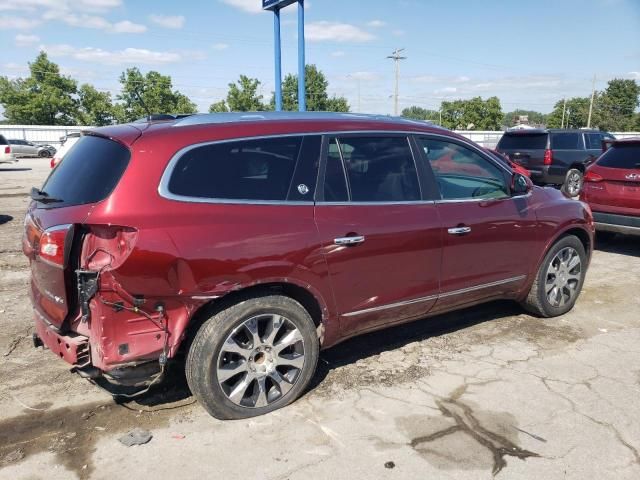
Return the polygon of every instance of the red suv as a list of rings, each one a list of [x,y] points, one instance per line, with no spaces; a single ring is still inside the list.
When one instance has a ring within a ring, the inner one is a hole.
[[[600,232],[640,235],[640,138],[630,138],[610,142],[610,148],[593,164],[587,169],[584,179],[584,185],[580,197],[582,201],[588,202],[593,210],[596,228]]]
[[[185,356],[186,375],[191,390],[211,414],[220,418],[251,417],[282,407],[301,395],[313,375],[320,350],[360,333],[497,299],[514,299],[539,316],[559,316],[572,308],[580,292],[590,258],[594,229],[590,208],[581,202],[568,200],[557,190],[533,187],[529,180],[473,143],[449,131],[420,123],[387,117],[320,113],[200,114],[180,119],[106,127],[86,132],[40,189],[32,189],[33,201],[26,216],[23,248],[31,263],[31,290],[38,344],[43,344],[83,375],[123,385],[146,386],[160,382],[167,363]]]

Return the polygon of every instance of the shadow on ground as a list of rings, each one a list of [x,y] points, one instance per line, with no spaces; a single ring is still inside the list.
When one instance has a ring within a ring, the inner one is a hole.
[[[11,221],[13,218],[12,216],[3,214],[0,214],[0,225],[2,225]]]
[[[0,168],[0,172],[13,172],[30,171],[33,169],[31,168]]]
[[[611,235],[597,235],[596,239],[595,248],[597,250],[609,253],[619,254],[640,257],[640,237],[628,235],[616,234]]]
[[[315,375],[307,390],[308,393],[318,387],[332,370],[381,353],[385,351],[398,349],[410,343],[420,341],[497,319],[523,313],[522,309],[515,303],[507,301],[498,301],[447,314],[432,317],[358,336],[348,340],[336,346],[321,352]],[[183,359],[176,359],[167,370],[166,379],[162,384],[146,393],[135,398],[134,403],[152,408],[161,405],[182,401],[191,395],[185,377]],[[107,384],[100,381],[100,385],[111,393],[131,393],[115,389]],[[116,397],[117,402],[125,405],[133,400],[124,397]]]

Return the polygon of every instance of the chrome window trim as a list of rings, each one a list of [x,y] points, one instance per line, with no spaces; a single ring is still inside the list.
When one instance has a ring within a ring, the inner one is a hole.
[[[182,156],[191,150],[200,147],[210,145],[242,141],[289,137],[320,136],[370,135],[380,134],[385,135],[424,136],[437,137],[450,141],[459,142],[484,157],[484,153],[472,144],[470,140],[442,134],[417,130],[325,130],[317,131],[246,136],[201,142],[189,145],[178,150],[170,159],[163,172],[157,190],[160,197],[170,200],[192,203],[255,205],[290,205],[294,206],[323,205],[332,204],[328,202],[306,201],[232,199],[201,197],[196,197],[174,194],[169,191],[168,187],[170,179],[176,164]],[[361,202],[368,205],[405,205],[415,203],[432,203],[432,200],[418,202],[413,201],[405,202]],[[492,162],[509,173],[513,173],[505,166],[500,165],[489,158]],[[348,205],[356,205],[356,202],[349,202]],[[411,149],[411,142],[408,143]]]
[[[350,312],[340,315],[343,317],[348,317],[355,316],[378,311],[414,304],[461,294],[514,282],[522,280],[526,278],[526,275],[521,275],[519,276],[505,279],[497,281],[465,288],[436,295],[432,295],[415,299],[387,304],[380,306]]]
[[[369,206],[376,205],[374,206],[395,205],[418,205],[433,204],[436,202],[433,200],[420,200],[416,201],[400,201],[396,202],[390,201],[363,202],[351,202],[347,201],[343,202],[316,202],[316,206],[320,207],[321,206]]]

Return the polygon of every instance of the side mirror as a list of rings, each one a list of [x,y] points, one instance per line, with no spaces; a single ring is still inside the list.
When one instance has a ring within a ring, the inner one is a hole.
[[[533,188],[533,184],[531,180],[527,177],[519,173],[515,173],[512,177],[511,186],[511,192],[513,196],[524,195],[528,194]]]

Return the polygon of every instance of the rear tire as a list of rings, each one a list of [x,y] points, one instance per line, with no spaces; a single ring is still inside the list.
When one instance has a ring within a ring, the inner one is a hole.
[[[549,250],[545,256],[539,268],[532,286],[526,299],[522,304],[526,310],[540,317],[553,317],[561,315],[572,309],[579,295],[584,282],[587,265],[587,256],[582,242],[575,235],[568,235],[559,239]]]
[[[304,392],[315,372],[319,351],[319,343],[314,323],[308,312],[296,301],[288,297],[266,293],[242,301],[214,315],[203,324],[196,335],[187,355],[186,366],[186,378],[191,391],[210,414],[218,419],[241,419],[265,414],[289,404],[295,400]]]
[[[562,192],[567,196],[572,198],[578,196],[582,188],[583,182],[583,172],[576,168],[570,168],[566,175],[565,181],[561,188]]]

